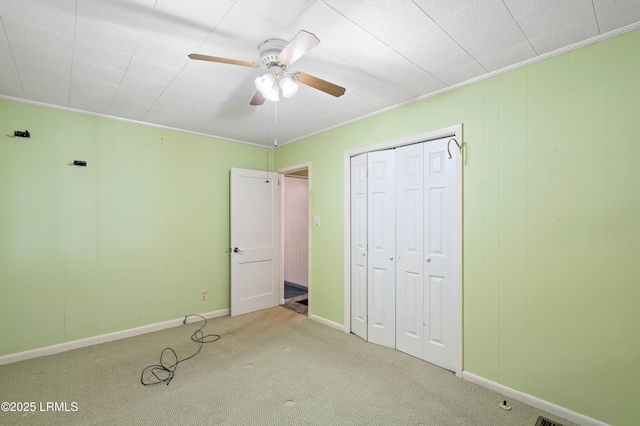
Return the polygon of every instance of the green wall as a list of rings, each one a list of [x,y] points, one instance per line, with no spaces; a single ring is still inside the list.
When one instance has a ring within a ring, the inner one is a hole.
[[[276,149],[275,169],[310,161],[312,170],[312,215],[321,215],[321,227],[312,227],[311,297],[313,314],[343,324],[343,275],[343,151],[462,123],[464,127],[464,370],[613,425],[634,425],[640,417],[638,398],[640,347],[640,269],[636,258],[640,251],[640,31],[635,31],[408,106]]]
[[[640,113],[640,31],[636,31],[276,149],[275,169],[310,161],[312,174],[312,215],[321,215],[321,227],[312,227],[312,313],[337,323],[343,323],[343,180],[343,151],[463,123],[465,145],[464,194],[464,370],[613,425],[633,425],[640,416],[636,385],[640,382],[640,338],[640,276],[636,258],[640,250]],[[228,214],[230,167],[264,169],[266,149],[125,122],[0,100],[0,279],[0,356],[177,318],[187,313],[215,311],[229,307]],[[25,128],[32,133],[31,139],[5,137]],[[88,160],[87,169],[67,165],[72,160]],[[199,302],[199,290],[208,289],[209,301]]]
[[[24,104],[0,100],[0,355],[8,354],[179,318],[186,314],[216,311],[229,308],[229,259],[225,251],[229,244],[229,171],[230,167],[265,168],[265,149],[168,130]],[[30,130],[31,139],[7,137],[17,130]],[[73,160],[86,160],[87,168],[69,166]],[[202,303],[198,297],[203,289],[208,291],[209,299]]]

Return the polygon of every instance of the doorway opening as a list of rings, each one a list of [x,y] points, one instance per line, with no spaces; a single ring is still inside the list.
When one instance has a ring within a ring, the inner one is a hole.
[[[282,282],[283,288],[282,293],[282,306],[288,309],[309,316],[309,256],[310,248],[309,233],[310,229],[309,202],[309,165],[292,169],[279,172],[283,175],[282,198]]]

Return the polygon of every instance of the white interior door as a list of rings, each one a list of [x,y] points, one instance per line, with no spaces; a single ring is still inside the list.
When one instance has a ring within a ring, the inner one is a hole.
[[[368,340],[373,343],[395,348],[395,202],[395,155],[393,150],[368,153],[368,260]]]
[[[367,303],[367,232],[367,153],[351,158],[351,284],[351,331],[367,341],[367,312],[368,308]]]
[[[231,248],[231,298],[230,315],[234,316],[272,307],[277,306],[279,293],[278,267],[279,207],[278,174],[261,171],[232,168],[231,173],[230,202],[231,228],[230,232]]]
[[[423,143],[396,148],[396,253],[397,257],[396,268],[396,349],[422,359],[424,355],[423,323],[424,305],[424,289],[423,285],[424,277],[424,225],[423,191],[424,187],[423,158]]]
[[[453,371],[456,370],[456,340],[455,328],[456,322],[455,287],[457,279],[455,271],[457,251],[455,236],[456,215],[456,167],[458,158],[448,159],[447,142],[449,138],[424,143],[425,202],[424,207],[425,247],[424,259],[424,301],[425,343],[424,360]]]

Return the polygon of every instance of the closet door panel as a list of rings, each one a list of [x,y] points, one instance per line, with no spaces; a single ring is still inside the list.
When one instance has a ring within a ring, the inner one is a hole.
[[[422,359],[424,350],[423,330],[424,298],[423,273],[424,231],[423,206],[424,202],[423,143],[396,148],[396,252],[397,256],[396,269],[396,349]]]
[[[424,146],[425,196],[425,207],[424,224],[425,228],[424,279],[425,333],[424,360],[454,371],[456,358],[455,315],[454,261],[455,195],[455,160],[447,158],[447,138],[441,140],[426,142]]]
[[[367,207],[367,153],[351,158],[351,288],[351,332],[366,340],[368,325],[367,319],[368,315],[367,292],[368,294],[367,279],[368,272],[367,265]]]
[[[390,347],[395,347],[395,199],[395,156],[393,150],[368,153],[368,260],[368,338],[370,342]]]

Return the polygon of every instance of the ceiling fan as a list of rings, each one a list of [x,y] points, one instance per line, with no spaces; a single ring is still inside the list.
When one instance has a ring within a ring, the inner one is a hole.
[[[258,46],[259,56],[259,62],[251,62],[191,53],[188,57],[195,60],[209,61],[256,68],[262,68],[269,71],[265,74],[255,79],[255,85],[258,90],[249,104],[256,106],[263,104],[266,99],[278,102],[280,91],[284,97],[294,96],[298,88],[298,82],[337,97],[342,96],[346,89],[332,83],[299,71],[289,71],[290,65],[321,42],[313,33],[302,30],[288,43],[281,39],[267,39]]]

